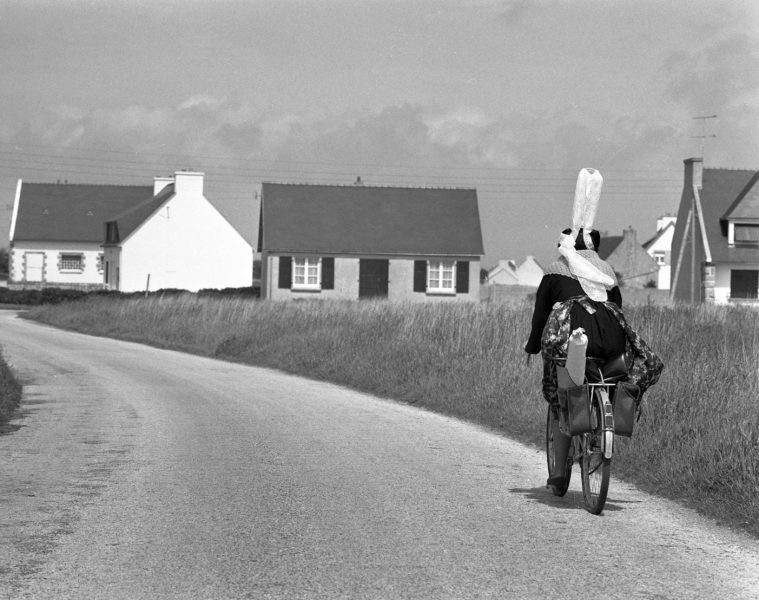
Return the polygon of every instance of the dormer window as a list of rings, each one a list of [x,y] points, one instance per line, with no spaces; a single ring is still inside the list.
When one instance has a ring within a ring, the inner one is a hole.
[[[736,223],[733,225],[734,231],[734,243],[737,245],[759,245],[759,223],[755,224],[740,224]]]

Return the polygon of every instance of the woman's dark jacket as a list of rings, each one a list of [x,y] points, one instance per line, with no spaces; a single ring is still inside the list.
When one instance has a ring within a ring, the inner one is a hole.
[[[600,302],[588,301],[598,309],[592,316],[579,306],[573,307],[570,312],[571,330],[581,327],[585,330],[588,340],[587,355],[602,358],[620,356],[625,350],[626,335],[615,316]],[[579,281],[566,275],[551,273],[543,277],[537,291],[530,335],[524,350],[532,355],[541,352],[541,337],[548,318],[555,304],[563,302],[570,298],[585,295]],[[608,300],[621,308],[622,299],[619,287],[615,286],[607,292]]]

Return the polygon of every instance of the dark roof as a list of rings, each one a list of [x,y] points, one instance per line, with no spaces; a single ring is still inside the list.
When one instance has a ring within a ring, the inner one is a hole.
[[[168,200],[173,196],[175,187],[173,183],[165,186],[156,196],[145,199],[124,211],[109,218],[106,222],[117,222],[118,230],[119,241],[123,241],[134,231],[151,216]]]
[[[600,241],[600,246],[598,252],[599,257],[605,261],[619,245],[623,241],[623,236],[603,236]]]
[[[751,178],[732,204],[727,210],[723,217],[724,220],[732,219],[737,220],[746,219],[750,219],[754,220],[759,219],[759,184],[756,182],[759,181],[759,172],[756,172]]]
[[[665,226],[658,230],[654,236],[642,244],[642,247],[647,250],[649,247],[666,233],[668,229],[675,227],[675,222],[669,221]]]
[[[477,256],[484,255],[476,191],[471,189],[415,188],[262,183],[262,192],[259,249],[276,253],[299,252],[334,254],[384,254]]]
[[[14,241],[56,241],[79,242],[103,242],[104,222],[110,217],[152,196],[153,190],[152,186],[133,186],[69,184],[31,183],[22,183],[13,237]]]
[[[736,204],[736,200],[746,188],[749,182],[756,179],[757,172],[750,170],[712,169],[703,168],[702,187],[700,194],[701,204],[704,215],[705,230],[710,247],[713,262],[756,260],[757,254],[756,248],[746,247],[728,247],[726,231],[722,229],[720,220],[730,211],[739,209],[743,202]],[[746,206],[751,206],[749,201]]]

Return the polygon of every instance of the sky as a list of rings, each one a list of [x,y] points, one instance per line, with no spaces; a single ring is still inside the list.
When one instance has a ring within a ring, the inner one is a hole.
[[[260,182],[352,184],[359,176],[365,184],[477,189],[487,268],[501,259],[523,260],[529,254],[545,265],[555,258],[558,235],[569,224],[577,174],[582,167],[598,168],[605,179],[595,227],[611,236],[633,226],[641,244],[655,234],[657,217],[678,210],[685,158],[703,155],[705,168],[759,169],[759,2],[750,0],[107,0],[0,0],[0,78],[3,88],[0,121],[0,245],[7,245],[16,181],[152,185],[153,177],[189,168],[206,173],[206,196],[252,244],[256,244]]]

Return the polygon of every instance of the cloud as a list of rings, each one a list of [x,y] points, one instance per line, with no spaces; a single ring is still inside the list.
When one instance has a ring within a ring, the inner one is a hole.
[[[128,153],[133,171],[180,168],[203,168],[221,173],[226,169],[243,169],[260,177],[312,180],[332,176],[340,181],[354,172],[370,182],[392,183],[394,178],[434,185],[468,169],[470,179],[476,178],[471,169],[573,169],[588,164],[603,168],[651,168],[672,160],[674,147],[678,160],[688,152],[689,134],[673,126],[670,115],[648,118],[587,109],[571,104],[551,111],[536,109],[493,115],[477,107],[463,105],[445,110],[414,104],[391,105],[376,111],[331,111],[319,105],[299,112],[283,112],[257,103],[212,96],[194,96],[173,106],[137,105],[96,109],[88,112],[71,105],[41,112],[19,127],[2,129],[3,143],[48,145],[62,156],[90,148],[93,161],[98,158],[116,165],[125,157],[97,150]],[[744,113],[737,108],[725,120],[725,127],[745,144],[751,141],[740,130],[756,131],[756,126],[740,116]],[[730,156],[729,146],[721,151]]]
[[[759,49],[756,42],[745,35],[737,34],[704,47],[690,51],[681,51],[672,54],[665,60],[665,69],[668,81],[667,88],[672,99],[698,111],[711,111],[745,101],[752,97],[756,104],[755,92],[759,89],[759,80],[753,75],[759,71]]]

